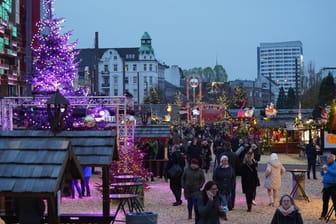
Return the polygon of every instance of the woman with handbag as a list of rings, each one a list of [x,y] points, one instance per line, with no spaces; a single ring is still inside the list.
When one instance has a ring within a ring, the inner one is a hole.
[[[167,176],[170,181],[170,188],[175,197],[175,201],[172,206],[177,206],[182,204],[181,196],[182,192],[182,178],[183,172],[185,165],[185,161],[179,147],[172,147],[176,149],[175,150],[171,155],[168,162],[167,167]]]

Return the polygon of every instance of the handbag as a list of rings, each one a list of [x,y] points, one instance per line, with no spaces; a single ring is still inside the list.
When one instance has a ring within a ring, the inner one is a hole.
[[[167,170],[169,177],[174,178],[180,176],[183,172],[182,168],[177,164],[174,164]]]

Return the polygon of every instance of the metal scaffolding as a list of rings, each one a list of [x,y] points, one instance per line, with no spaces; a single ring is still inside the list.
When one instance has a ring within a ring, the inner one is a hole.
[[[130,115],[126,113],[129,111],[134,111],[134,105],[133,100],[123,96],[71,96],[67,98],[70,104],[69,107],[73,109],[78,108],[83,108],[90,109],[101,106],[108,109],[112,109],[115,113],[115,119],[109,119],[109,128],[117,128],[118,141],[118,145],[122,144],[127,145],[133,144],[134,142],[135,121],[130,120]],[[46,102],[50,98],[46,97],[5,97],[0,100],[1,111],[0,114],[0,125],[3,130],[14,130],[15,126],[13,121],[14,119],[14,109],[19,107],[30,108],[47,108]]]

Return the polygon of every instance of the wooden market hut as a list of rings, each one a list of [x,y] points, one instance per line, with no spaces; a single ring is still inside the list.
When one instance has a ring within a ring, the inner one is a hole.
[[[11,207],[11,198],[30,197],[46,199],[48,210],[46,219],[47,223],[59,223],[58,212],[58,205],[57,194],[62,188],[63,180],[68,176],[70,178],[83,179],[83,175],[78,161],[74,153],[70,142],[66,140],[46,139],[28,139],[24,140],[20,139],[10,139],[0,141],[0,196],[6,198],[5,213],[4,220],[8,223],[13,223],[17,221],[13,214]]]
[[[135,142],[138,143],[143,143],[151,141],[157,141],[162,143],[164,147],[164,158],[162,159],[156,159],[144,161],[146,165],[149,169],[149,171],[153,172],[154,176],[157,176],[158,174],[162,174],[164,170],[168,160],[168,141],[171,133],[170,126],[169,124],[157,124],[153,125],[137,125],[135,131]]]
[[[118,159],[118,154],[116,148],[116,133],[110,130],[102,131],[64,131],[55,135],[49,131],[15,130],[17,131],[0,131],[0,142],[5,142],[4,139],[9,140],[15,140],[28,141],[35,140],[42,143],[48,140],[63,140],[70,141],[71,143],[73,153],[78,160],[80,166],[84,166],[101,167],[102,171],[102,208],[103,206],[102,216],[91,216],[80,214],[61,214],[61,222],[67,223],[71,220],[77,219],[77,223],[84,223],[93,218],[98,223],[108,223],[113,217],[110,213],[109,188],[110,176],[109,171],[112,161]]]

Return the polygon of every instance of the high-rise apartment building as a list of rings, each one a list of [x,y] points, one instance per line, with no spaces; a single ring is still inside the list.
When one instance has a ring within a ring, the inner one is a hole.
[[[257,49],[257,61],[258,77],[262,76],[266,78],[271,82],[275,82],[278,87],[271,90],[274,97],[270,100],[275,103],[277,99],[278,93],[279,90],[282,86],[287,94],[289,88],[292,87],[299,98],[301,94],[302,88],[302,84],[304,72],[303,55],[303,47],[301,41],[287,41],[289,42],[265,43],[260,43],[260,45]]]

